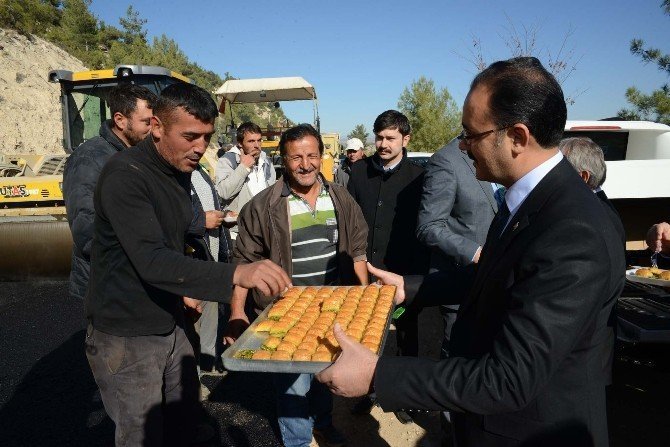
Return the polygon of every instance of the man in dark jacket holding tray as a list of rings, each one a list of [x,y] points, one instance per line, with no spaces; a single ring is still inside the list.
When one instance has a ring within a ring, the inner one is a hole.
[[[191,84],[180,83],[167,87],[158,99],[151,122],[151,134],[137,145],[112,157],[102,170],[94,195],[95,216],[90,285],[86,298],[86,314],[89,321],[86,339],[86,353],[106,410],[116,425],[116,445],[186,445],[194,439],[194,417],[197,413],[198,394],[196,366],[193,350],[184,333],[183,305],[199,308],[199,301],[188,297],[221,302],[229,301],[233,285],[258,288],[267,294],[276,294],[290,284],[289,278],[276,264],[266,261],[236,267],[230,264],[196,260],[185,255],[185,240],[193,215],[190,193],[191,176],[209,143],[218,111],[208,92]]]

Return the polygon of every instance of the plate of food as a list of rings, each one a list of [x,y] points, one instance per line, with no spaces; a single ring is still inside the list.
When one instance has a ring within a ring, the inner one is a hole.
[[[379,354],[383,349],[394,306],[395,286],[371,286],[345,286],[295,287],[288,290],[270,306],[264,310],[254,322],[223,355],[223,363],[227,369],[236,371],[316,373],[326,368],[336,359],[340,351],[339,345],[332,332],[336,322],[343,328],[348,336],[358,341],[372,351]]]
[[[225,223],[233,223],[237,221],[238,215],[238,214],[233,211],[227,211],[227,212],[223,219]]]
[[[626,271],[626,278],[633,282],[654,285],[665,287],[670,287],[670,270],[666,270],[653,267],[642,267],[636,266]]]

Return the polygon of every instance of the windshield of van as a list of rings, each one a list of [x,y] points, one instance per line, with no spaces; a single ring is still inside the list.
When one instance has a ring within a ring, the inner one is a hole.
[[[605,160],[610,161],[625,160],[629,134],[628,132],[596,131],[565,131],[563,137],[564,138],[575,137],[588,137],[601,147],[604,153]]]

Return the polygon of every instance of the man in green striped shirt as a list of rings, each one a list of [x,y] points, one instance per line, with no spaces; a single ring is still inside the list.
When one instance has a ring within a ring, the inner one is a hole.
[[[269,259],[278,263],[288,274],[294,285],[366,284],[368,277],[366,262],[367,236],[368,230],[361,209],[344,187],[326,181],[319,173],[324,145],[317,131],[310,125],[300,125],[286,131],[282,136],[279,146],[285,168],[284,178],[257,195],[242,209],[238,218],[239,231],[234,254],[236,263],[248,263],[258,259]],[[323,385],[313,380],[312,374],[273,374],[272,378],[277,391],[277,412],[284,445],[288,447],[311,445],[312,434],[324,445],[344,445],[345,440],[332,425],[332,396]],[[226,342],[232,342],[249,321],[245,313],[247,290],[236,286],[231,303],[231,316]],[[259,312],[271,302],[274,297],[265,297],[252,291],[254,311]]]
[[[328,192],[320,181],[320,190],[313,208],[307,200],[292,190],[289,199],[289,204],[291,231],[291,249],[293,268],[292,280],[294,284],[309,285],[333,285],[338,282],[337,253],[337,221],[333,203]]]

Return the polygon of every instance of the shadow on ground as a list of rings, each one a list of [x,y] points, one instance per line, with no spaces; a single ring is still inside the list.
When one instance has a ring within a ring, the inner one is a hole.
[[[114,425],[105,413],[84,353],[84,316],[83,303],[74,301],[67,297],[67,281],[0,283],[0,430],[0,446],[111,446],[114,441]],[[670,425],[667,420],[670,397],[670,345],[649,345],[645,346],[626,346],[619,349],[615,363],[614,383],[608,391],[608,412],[611,445],[615,447],[635,445],[646,446],[666,446],[670,437]],[[209,421],[217,427],[220,438],[209,445],[274,447],[281,445],[276,424],[274,391],[268,377],[257,373],[230,373],[225,377],[207,377],[204,382],[212,391],[209,401],[204,404]],[[344,430],[352,446],[378,447],[416,445],[435,445],[437,418],[435,414],[417,417],[416,423],[428,432],[417,441],[408,445],[402,438],[408,426],[404,426],[398,438],[388,436],[387,427],[379,423],[378,415],[352,416],[349,412],[355,401],[336,399],[334,417],[336,424]],[[430,355],[439,348],[439,330],[423,337],[421,355]],[[429,316],[419,325],[422,330],[435,325]],[[390,333],[386,354],[394,353],[394,341]]]
[[[114,424],[106,415],[98,392],[83,351],[85,332],[81,330],[36,363],[23,378],[10,399],[0,410],[0,445],[7,446],[19,445],[62,446],[69,445],[104,446],[113,445],[114,433]]]

